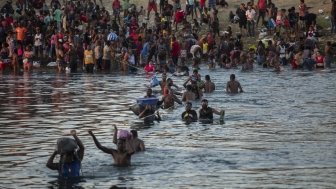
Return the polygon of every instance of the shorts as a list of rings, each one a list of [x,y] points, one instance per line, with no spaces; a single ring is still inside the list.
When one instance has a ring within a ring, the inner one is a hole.
[[[155,11],[153,12],[157,12],[157,7],[155,2],[150,2],[148,5],[148,10],[149,12],[153,10]]]

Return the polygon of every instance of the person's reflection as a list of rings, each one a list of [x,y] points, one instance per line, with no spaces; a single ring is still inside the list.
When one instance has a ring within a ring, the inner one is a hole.
[[[29,104],[30,106],[32,102],[32,100],[30,97],[30,96],[32,92],[32,88],[31,81],[30,82],[31,77],[30,73],[26,72],[23,75],[23,76],[22,80],[18,80],[18,82],[15,82],[14,93],[10,93],[9,95],[14,95],[9,97],[13,97],[14,101],[14,104],[17,106],[18,114],[15,114],[15,118],[18,119],[23,119],[30,116],[30,111],[28,108]]]
[[[54,104],[54,109],[58,111],[62,111],[62,109],[59,105],[64,103],[65,99],[67,96],[61,89],[66,87],[64,86],[68,83],[67,78],[68,77],[64,77],[64,75],[60,73],[58,73],[55,78],[55,80],[51,83],[51,87],[53,88],[51,97],[52,101],[53,106]]]

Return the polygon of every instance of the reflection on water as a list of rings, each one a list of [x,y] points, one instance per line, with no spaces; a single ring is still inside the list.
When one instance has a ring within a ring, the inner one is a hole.
[[[151,126],[144,126],[129,109],[137,97],[142,97],[145,93],[144,85],[150,80],[144,75],[121,76],[117,75],[87,75],[83,74],[71,75],[40,73],[17,75],[0,75],[0,184],[6,188],[67,188],[57,181],[57,173],[47,169],[45,165],[49,155],[54,151],[56,139],[67,129],[77,129],[86,149],[83,163],[83,177],[80,181],[70,185],[76,188],[221,188],[310,188],[336,188],[336,133],[335,129],[336,121],[335,71],[327,72],[322,71],[308,72],[286,70],[279,74],[260,69],[252,73],[242,73],[237,70],[222,70],[210,71],[205,69],[200,72],[203,76],[209,73],[217,88],[214,93],[204,95],[209,101],[209,106],[226,110],[225,124],[221,124],[216,119],[214,124],[209,125],[197,123],[186,125],[179,119],[184,107],[178,105],[174,110],[160,111],[164,121]],[[125,168],[114,167],[111,156],[96,149],[92,140],[87,134],[87,130],[93,129],[103,145],[112,147],[113,123],[124,129],[137,129],[148,150],[133,156],[132,166]],[[228,95],[224,93],[224,87],[231,73],[235,73],[246,92],[238,95]],[[175,83],[181,86],[185,78],[173,77]],[[193,108],[200,108],[200,102],[194,102]]]

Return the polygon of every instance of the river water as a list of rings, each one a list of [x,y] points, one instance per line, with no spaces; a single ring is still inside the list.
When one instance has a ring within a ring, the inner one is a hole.
[[[72,186],[77,188],[246,188],[336,188],[336,71],[318,71],[308,72],[287,70],[277,73],[260,68],[250,73],[243,73],[238,70],[209,70],[203,67],[200,72],[203,79],[206,74],[210,74],[216,85],[216,91],[212,94],[204,96],[209,100],[209,106],[226,110],[225,123],[216,122],[205,125],[197,122],[186,126],[180,119],[180,115],[184,108],[181,104],[171,111],[160,111],[164,120],[151,126],[146,126],[127,108],[134,103],[136,98],[144,96],[145,92],[144,84],[149,82],[149,78],[142,74],[128,76],[115,74],[97,74],[91,75],[83,74],[71,75],[42,72],[14,76],[5,74],[0,77],[0,188],[66,188],[57,179],[57,172],[47,169],[45,165],[49,157],[54,150],[56,141],[66,130],[76,129],[86,148],[83,163],[83,178]],[[116,148],[112,142],[113,126],[114,122],[120,129],[137,129],[147,148],[146,152],[135,154],[132,158],[132,166],[123,168],[113,166],[112,157],[97,149],[87,131],[92,130],[103,145]],[[237,95],[228,95],[223,92],[230,73],[235,73],[245,92]],[[184,78],[172,77],[175,84],[182,86]],[[200,102],[193,102],[194,109],[200,108]]]

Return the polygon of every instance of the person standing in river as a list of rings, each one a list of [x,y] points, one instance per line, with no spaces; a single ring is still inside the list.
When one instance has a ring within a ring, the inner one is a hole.
[[[93,139],[95,144],[97,147],[99,149],[104,152],[108,154],[111,154],[114,160],[115,165],[120,166],[127,166],[131,165],[131,157],[134,153],[134,151],[128,151],[125,149],[133,149],[130,147],[126,147],[131,144],[124,139],[118,139],[117,142],[117,151],[116,149],[108,148],[104,146],[102,146],[96,138],[92,131],[88,131],[88,132]]]
[[[201,109],[199,111],[199,121],[203,123],[212,123],[213,121],[213,114],[221,115],[220,116],[220,121],[223,121],[225,113],[225,111],[223,110],[218,111],[217,109],[209,107],[208,105],[208,101],[207,99],[203,99],[201,102]]]
[[[239,93],[243,92],[243,90],[239,82],[235,80],[235,74],[231,74],[230,77],[230,81],[227,82],[226,88],[226,92],[228,93],[235,94],[239,92],[241,92]]]
[[[62,138],[58,140],[57,148],[50,157],[46,165],[49,169],[53,170],[57,170],[59,174],[59,177],[64,178],[69,178],[76,177],[80,176],[81,164],[82,159],[83,161],[84,153],[84,146],[80,139],[76,136],[76,131],[72,129],[71,134],[73,136],[74,140],[72,139],[68,140],[68,138]],[[57,154],[60,154],[60,159],[58,163],[53,162]],[[79,147],[77,150],[77,146]]]
[[[132,135],[132,137],[128,139],[127,139],[130,144],[130,145],[125,146],[128,147],[127,151],[131,151],[138,152],[145,151],[145,146],[144,141],[138,138],[138,132],[135,130],[131,130],[130,132]],[[113,143],[116,144],[118,143],[118,129],[116,125],[113,125],[114,127]]]

